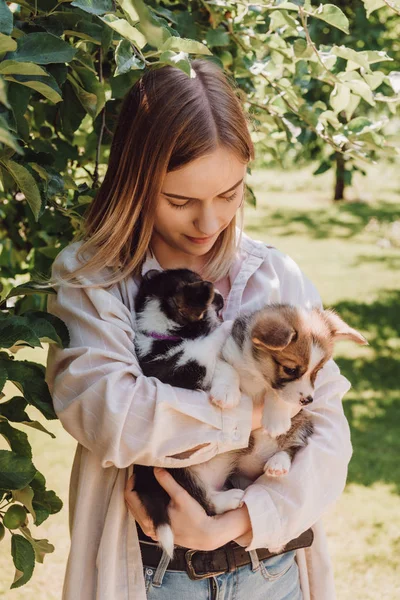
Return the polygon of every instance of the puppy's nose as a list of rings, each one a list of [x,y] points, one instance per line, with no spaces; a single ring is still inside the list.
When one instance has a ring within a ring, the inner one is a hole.
[[[313,397],[309,395],[309,396],[305,397],[307,398],[301,397],[300,402],[303,405],[307,405],[313,402]]]

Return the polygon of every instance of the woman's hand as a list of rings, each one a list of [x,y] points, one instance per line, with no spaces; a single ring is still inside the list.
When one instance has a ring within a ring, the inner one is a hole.
[[[125,500],[131,513],[140,526],[144,533],[155,541],[157,541],[154,525],[148,514],[137,493],[132,490],[135,484],[135,474],[133,474],[128,480],[126,484],[124,495]]]
[[[174,543],[187,548],[202,550],[212,550],[220,546],[218,536],[216,536],[216,523],[213,517],[209,517],[201,506],[183,487],[179,485],[167,470],[159,468],[154,468],[154,474],[160,485],[164,488],[171,498],[168,511],[174,536]],[[146,535],[158,542],[154,526],[136,492],[131,491],[134,485],[134,474],[127,482],[124,496],[129,508],[135,519],[139,524]]]

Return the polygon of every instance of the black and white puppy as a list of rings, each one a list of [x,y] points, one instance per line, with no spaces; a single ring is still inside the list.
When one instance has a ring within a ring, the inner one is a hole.
[[[223,298],[210,282],[202,280],[200,276],[187,268],[161,271],[151,270],[143,278],[135,302],[136,323],[135,348],[139,363],[144,375],[157,377],[162,382],[188,389],[209,391],[219,405],[227,407],[238,403],[240,398],[238,375],[230,365],[219,358],[222,346],[230,332],[230,328],[223,325],[218,315],[223,306]],[[153,521],[161,545],[172,558],[174,543],[168,515],[169,496],[155,479],[152,467],[135,465],[135,489]],[[222,490],[226,475],[219,486],[204,485],[198,471],[204,468],[194,467],[170,469],[171,474],[204,507],[208,514],[213,515],[236,507],[242,492]],[[219,386],[212,386],[217,374]]]

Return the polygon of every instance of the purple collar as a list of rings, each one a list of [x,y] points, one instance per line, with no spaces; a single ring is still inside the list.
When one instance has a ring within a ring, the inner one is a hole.
[[[146,332],[146,335],[158,340],[175,341],[180,341],[183,339],[182,337],[160,334],[156,332]]]

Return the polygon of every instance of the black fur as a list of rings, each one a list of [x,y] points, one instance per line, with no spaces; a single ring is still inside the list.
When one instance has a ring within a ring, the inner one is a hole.
[[[184,339],[194,339],[211,333],[219,323],[215,317],[222,308],[224,303],[221,295],[215,290],[210,282],[204,282],[199,275],[188,269],[177,269],[162,271],[150,271],[144,277],[135,300],[135,309],[137,319],[145,308],[148,299],[155,298],[159,301],[161,312],[178,326],[167,334]],[[138,351],[138,360],[144,375],[157,377],[161,381],[171,385],[188,389],[205,389],[204,380],[206,373],[206,368],[190,358],[184,365],[177,367],[177,363],[183,354],[183,350],[171,357],[164,357],[169,350],[182,344],[182,340],[164,340],[154,339],[149,352],[141,357]],[[156,527],[166,523],[170,524],[168,513],[169,496],[156,480],[152,466],[134,465],[135,489]],[[188,491],[203,507],[209,516],[215,514],[206,498],[204,491],[188,468],[174,468],[168,469],[178,483]],[[214,319],[210,319],[207,308],[211,306],[214,310]],[[206,311],[202,319],[198,317]],[[194,286],[189,284],[199,284]]]
[[[245,338],[246,330],[249,320],[247,316],[242,316],[235,319],[232,329],[231,334],[237,345],[242,350]]]

